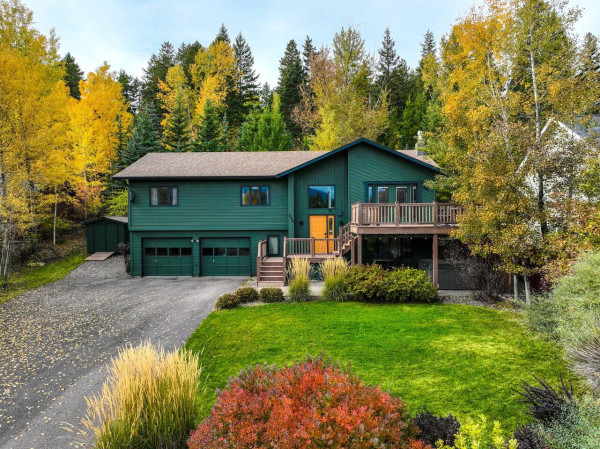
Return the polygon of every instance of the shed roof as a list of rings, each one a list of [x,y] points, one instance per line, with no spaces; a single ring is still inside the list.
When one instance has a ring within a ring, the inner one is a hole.
[[[110,221],[118,223],[127,225],[128,223],[128,217],[126,216],[104,216],[88,220],[83,222],[84,225],[87,225],[102,221]]]
[[[439,172],[439,166],[431,159],[417,154],[416,150],[404,150],[396,151],[382,146],[366,139],[359,139],[338,149],[330,151],[276,151],[254,152],[218,152],[166,153],[149,153],[114,176],[117,179],[153,179],[188,178],[265,178],[282,176],[338,152],[346,150],[360,143],[364,143],[396,155]]]

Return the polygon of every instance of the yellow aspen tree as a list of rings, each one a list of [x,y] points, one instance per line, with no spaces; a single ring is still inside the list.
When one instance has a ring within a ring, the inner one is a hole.
[[[110,172],[111,162],[116,156],[116,149],[118,145],[121,128],[129,129],[132,118],[122,92],[121,86],[106,63],[94,72],[89,73],[86,80],[80,81],[81,100],[72,99],[69,108],[70,129],[69,134],[71,144],[73,165],[76,173],[75,185],[78,190],[77,194],[83,204],[83,214],[86,219],[89,212],[97,212],[101,206],[102,179]]]

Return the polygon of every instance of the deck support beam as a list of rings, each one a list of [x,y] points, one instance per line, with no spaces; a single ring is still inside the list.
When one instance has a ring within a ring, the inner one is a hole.
[[[362,265],[363,258],[362,257],[363,247],[362,242],[363,244],[363,236],[361,235],[357,235],[357,246],[358,244],[357,253],[358,258],[357,261],[357,265]]]
[[[438,235],[434,233],[433,238],[433,246],[432,250],[433,256],[433,268],[432,279],[433,285],[437,288],[439,288],[438,273]]]

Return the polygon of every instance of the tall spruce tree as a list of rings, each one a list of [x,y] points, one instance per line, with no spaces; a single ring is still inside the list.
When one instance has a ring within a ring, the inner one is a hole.
[[[281,105],[280,108],[286,128],[295,139],[301,138],[301,130],[292,118],[292,112],[295,106],[299,104],[302,98],[301,88],[306,81],[306,74],[304,70],[300,53],[294,40],[290,40],[287,45],[284,55],[280,62],[279,70],[280,74],[277,90],[280,96]]]
[[[158,131],[160,127],[158,118],[155,110],[152,104],[140,106],[137,114],[134,119],[133,131],[124,151],[121,156],[119,163],[123,169],[150,152],[160,152],[164,151],[160,141],[160,135]]]
[[[258,131],[259,122],[262,112],[260,108],[256,107],[249,113],[240,128],[238,142],[236,147],[237,151],[253,151],[253,147]]]
[[[381,49],[378,50],[379,58],[377,66],[377,81],[376,83],[379,90],[379,95],[384,90],[388,88],[391,79],[394,72],[400,64],[400,58],[397,53],[395,47],[395,43],[391,36],[389,28],[386,28],[384,32],[384,36]]]
[[[195,63],[195,58],[198,52],[203,48],[201,44],[197,41],[190,44],[182,43],[178,49],[175,58],[175,63],[181,66],[186,76],[189,84],[192,80],[190,70],[190,66]]]
[[[181,152],[189,151],[191,138],[190,131],[190,120],[185,100],[183,96],[183,91],[180,91],[175,97],[174,107],[170,113],[168,119],[163,127],[162,141],[165,148],[170,151]]]
[[[163,43],[157,55],[153,54],[150,59],[146,68],[144,68],[144,74],[142,80],[141,100],[145,104],[151,103],[156,104],[158,108],[157,95],[159,91],[159,81],[165,81],[168,70],[175,64],[175,51],[173,45],[168,41]],[[164,113],[161,107],[159,112]]]
[[[121,84],[122,88],[122,93],[129,105],[129,112],[135,113],[138,107],[140,99],[140,83],[138,79],[132,76],[127,74],[124,70],[120,70],[117,80]]]
[[[402,119],[400,145],[404,148],[413,148],[417,140],[417,135],[418,131],[422,130],[422,127],[427,109],[427,101],[425,91],[421,91],[414,99],[410,98],[407,101],[406,106],[402,114]]]
[[[305,41],[303,45],[302,59],[304,71],[308,79],[311,72],[311,61],[314,56],[316,52],[316,48],[313,44],[312,40],[307,34]]]
[[[228,140],[229,134],[229,130],[226,117],[220,118],[218,112],[213,105],[211,100],[207,100],[204,106],[202,120],[196,133],[196,138],[193,144],[193,150],[200,152],[224,152],[229,150]]]
[[[271,88],[268,82],[265,82],[259,94],[260,102],[260,106],[263,108],[270,107],[272,103],[274,91]]]
[[[80,99],[79,81],[83,80],[83,71],[82,71],[72,55],[68,52],[64,57],[62,61],[65,67],[65,74],[63,79],[68,88],[69,88],[70,94],[73,98]]]
[[[241,124],[244,118],[259,102],[259,91],[258,76],[254,69],[254,59],[250,47],[240,32],[236,38],[233,46],[239,77],[237,81],[238,87],[232,91],[232,98],[228,108],[228,118],[231,125],[236,128]]]
[[[221,24],[221,25],[217,34],[213,42],[214,43],[221,42],[225,42],[230,43],[230,40],[227,29],[224,24]]]
[[[427,55],[436,53],[436,44],[434,35],[432,31],[428,29],[424,35],[424,39],[421,45],[421,59],[425,58]]]

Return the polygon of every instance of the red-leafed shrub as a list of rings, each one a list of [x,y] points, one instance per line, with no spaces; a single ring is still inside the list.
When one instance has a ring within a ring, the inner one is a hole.
[[[357,448],[388,448],[409,449],[409,440],[415,436],[417,429],[412,423],[403,402],[381,391],[380,387],[367,386],[355,375],[320,357],[279,369],[272,366],[257,366],[242,372],[238,378],[230,380],[226,389],[221,391],[209,417],[193,432],[188,443],[189,449],[252,448],[275,447],[280,449],[332,447]]]

